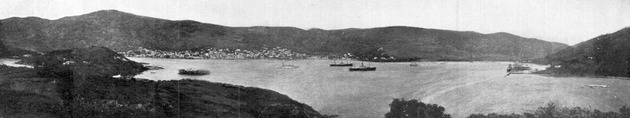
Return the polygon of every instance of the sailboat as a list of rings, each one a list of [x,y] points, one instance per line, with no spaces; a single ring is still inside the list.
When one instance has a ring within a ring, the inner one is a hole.
[[[353,67],[349,68],[349,71],[375,71],[376,69],[376,67],[366,66],[362,63],[361,62],[361,66],[355,67]]]
[[[330,64],[331,67],[340,67],[349,66],[353,66],[353,64],[351,63],[344,63],[342,60],[340,63],[336,63],[336,61],[334,61],[333,64]]]

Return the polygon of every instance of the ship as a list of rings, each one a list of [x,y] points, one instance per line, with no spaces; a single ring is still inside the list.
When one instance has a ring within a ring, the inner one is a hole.
[[[210,73],[208,70],[201,70],[185,69],[180,69],[178,73],[178,74],[185,75],[206,75]]]
[[[290,69],[299,68],[299,66],[288,64],[286,64],[282,63],[282,65],[278,68],[286,69]]]
[[[332,67],[340,67],[349,66],[353,66],[353,64],[351,63],[344,63],[343,61],[339,63],[333,62],[334,63],[329,65]]]
[[[361,62],[361,66],[355,67],[353,67],[349,68],[349,71],[375,71],[376,69],[376,67],[366,66],[362,63]]]

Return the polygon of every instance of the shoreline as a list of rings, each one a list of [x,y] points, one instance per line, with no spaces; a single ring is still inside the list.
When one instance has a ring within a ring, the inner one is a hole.
[[[4,58],[0,58],[0,65],[4,65],[12,67],[19,67],[34,68],[34,67],[29,65],[23,64],[18,64],[16,63],[20,61],[20,59]]]
[[[567,74],[562,74],[544,73],[532,73],[530,74],[536,75],[548,77],[561,78],[586,78],[603,79],[609,79],[626,80],[630,80],[630,77],[611,76],[603,76],[591,75],[583,76]]]
[[[333,59],[319,58],[315,58],[295,59],[275,59],[271,58],[265,59],[205,59],[201,58],[197,59],[193,58],[162,58],[146,57],[142,57],[124,56],[127,58],[139,58],[158,59],[171,59],[190,60],[280,60],[288,61],[301,60],[329,60],[334,61],[332,60],[352,61],[370,62],[373,63],[391,63],[410,62],[471,62],[469,63],[480,62],[488,63],[497,62],[503,62],[510,63],[515,61],[505,60],[489,60],[469,61],[453,61],[435,60],[415,61],[369,61],[365,60],[349,59]],[[532,63],[530,64],[534,64],[536,63]]]

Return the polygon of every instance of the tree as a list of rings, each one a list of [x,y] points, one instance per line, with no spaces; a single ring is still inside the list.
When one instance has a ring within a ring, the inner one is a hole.
[[[404,99],[394,99],[390,105],[390,111],[384,115],[387,118],[448,118],[452,117],[448,114],[444,114],[444,112],[445,108],[441,106],[434,104],[426,104],[422,102],[415,99],[409,100],[408,101]]]

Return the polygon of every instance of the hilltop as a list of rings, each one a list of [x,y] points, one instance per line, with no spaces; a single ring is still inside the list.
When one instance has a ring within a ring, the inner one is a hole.
[[[545,63],[551,64],[558,67],[548,69],[550,72],[558,74],[565,74],[587,76],[617,76],[626,77],[630,76],[630,27],[625,28],[610,34],[601,35],[589,40],[580,43],[557,52],[551,55],[545,57]]]
[[[484,34],[466,31],[455,31],[399,26],[383,27],[363,29],[344,29],[334,30],[312,29],[307,30],[291,27],[266,27],[262,26],[246,27],[231,27],[188,20],[175,21],[136,15],[114,10],[104,10],[82,15],[66,17],[54,20],[43,19],[34,17],[4,19],[0,21],[0,38],[7,46],[37,52],[48,52],[53,50],[73,48],[84,48],[92,46],[101,46],[110,48],[118,52],[133,50],[142,47],[154,50],[175,51],[215,48],[258,50],[266,48],[282,47],[300,53],[306,53],[312,55],[338,55],[350,53],[355,55],[359,58],[369,58],[376,56],[394,57],[400,59],[451,60],[525,60],[543,57],[568,46],[564,44],[523,37],[507,33]]]

